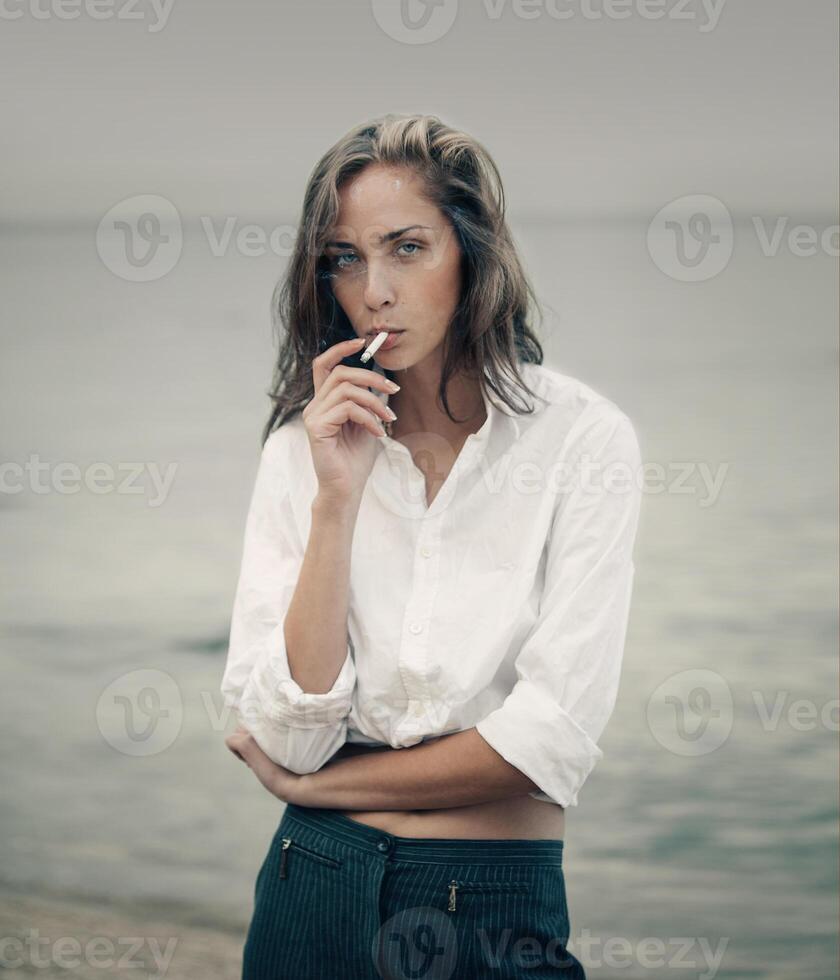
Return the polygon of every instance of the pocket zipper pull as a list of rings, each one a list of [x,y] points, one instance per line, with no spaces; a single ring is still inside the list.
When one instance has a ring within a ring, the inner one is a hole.
[[[452,880],[449,885],[449,900],[448,911],[452,912],[456,910],[456,889],[458,888],[458,884],[456,880]]]
[[[279,878],[287,878],[286,865],[287,852],[292,843],[292,838],[282,838],[281,855],[279,873]]]

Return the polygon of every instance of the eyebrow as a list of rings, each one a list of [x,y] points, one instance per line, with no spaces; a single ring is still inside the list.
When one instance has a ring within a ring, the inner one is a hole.
[[[378,236],[378,240],[379,244],[384,244],[392,241],[398,238],[405,233],[414,229],[420,229],[433,230],[428,226],[416,224],[389,232],[383,235]],[[351,248],[355,247],[352,243],[346,242],[328,241],[325,247],[334,247]]]

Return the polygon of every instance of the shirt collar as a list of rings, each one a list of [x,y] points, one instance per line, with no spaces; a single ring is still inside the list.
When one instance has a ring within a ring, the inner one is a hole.
[[[518,436],[519,428],[513,415],[509,415],[495,406],[484,387],[480,387],[486,413],[486,419],[478,431],[469,435],[461,451],[464,456],[470,456],[480,452],[486,452],[493,434],[501,429],[506,422],[512,425]],[[403,454],[408,452],[407,447],[386,435],[379,440],[385,450],[391,453]],[[377,392],[387,406],[390,399],[389,393],[384,392]],[[378,363],[373,370],[385,377],[385,371]]]

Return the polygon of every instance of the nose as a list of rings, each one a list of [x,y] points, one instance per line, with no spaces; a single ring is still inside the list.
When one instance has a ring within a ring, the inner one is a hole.
[[[393,304],[395,299],[393,286],[387,271],[381,262],[369,261],[367,269],[364,291],[364,300],[369,309],[376,311],[386,304]]]

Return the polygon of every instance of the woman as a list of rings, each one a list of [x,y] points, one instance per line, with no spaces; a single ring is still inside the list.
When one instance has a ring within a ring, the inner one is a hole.
[[[275,308],[285,329],[246,533],[222,692],[241,720],[226,744],[287,807],[257,879],[254,912],[245,947],[244,977],[584,977],[582,965],[568,950],[569,922],[562,866],[564,812],[602,753],[596,744],[615,702],[634,571],[632,552],[639,512],[639,448],[631,422],[613,403],[581,382],[542,366],[542,348],[528,325],[530,290],[504,219],[504,198],[496,166],[477,141],[430,116],[386,117],[354,129],[327,152],[309,179],[296,248]],[[390,336],[365,365],[359,355],[382,330]]]

